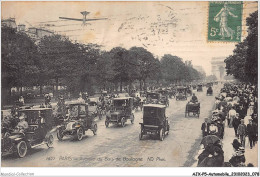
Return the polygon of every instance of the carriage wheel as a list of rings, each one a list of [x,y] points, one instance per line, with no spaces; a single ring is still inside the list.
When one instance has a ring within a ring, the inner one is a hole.
[[[53,135],[50,135],[47,140],[47,145],[49,148],[53,147],[54,139]]]
[[[27,145],[25,141],[22,141],[18,143],[17,146],[17,155],[21,158],[23,158],[27,153]]]
[[[122,127],[125,127],[125,123],[126,121],[124,117],[122,117],[121,122]]]
[[[58,140],[62,141],[61,140],[63,139],[63,135],[61,130],[59,128],[57,131],[57,136]]]
[[[97,124],[94,124],[93,129],[94,130],[92,130],[94,135],[97,135]]]
[[[80,126],[80,128],[78,128],[76,137],[78,141],[82,140],[83,136],[83,130]]]
[[[163,141],[165,136],[165,132],[163,128],[162,127],[159,133],[160,136],[160,140]]]

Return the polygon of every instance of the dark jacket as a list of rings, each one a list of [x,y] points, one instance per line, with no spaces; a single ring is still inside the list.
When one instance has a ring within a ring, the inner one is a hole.
[[[250,125],[252,124],[248,124],[247,127],[247,135],[250,136],[255,136],[257,133],[257,126],[254,124]]]
[[[232,124],[234,128],[238,128],[239,125],[241,121],[239,118],[234,118]]]
[[[206,132],[209,132],[209,128],[210,124],[205,122],[203,122],[201,126],[202,133],[203,132],[204,132],[206,128]],[[207,125],[207,129],[206,127]]]

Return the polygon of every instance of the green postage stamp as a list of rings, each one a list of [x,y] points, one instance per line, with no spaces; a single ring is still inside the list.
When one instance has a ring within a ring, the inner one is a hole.
[[[208,25],[208,41],[213,41],[234,42],[240,42],[241,40],[242,24],[242,18],[243,2],[241,1],[210,1],[209,4]]]

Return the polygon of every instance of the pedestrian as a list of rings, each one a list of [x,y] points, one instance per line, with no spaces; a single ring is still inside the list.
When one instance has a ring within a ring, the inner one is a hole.
[[[208,118],[205,118],[204,121],[201,126],[201,129],[203,137],[207,136],[209,131],[209,127],[210,125],[208,121]]]
[[[245,147],[245,143],[246,129],[246,124],[245,126],[244,121],[245,120],[241,119],[241,124],[238,126],[237,133],[239,137],[241,143],[243,147]]]
[[[239,118],[239,114],[237,113],[233,120],[232,124],[234,129],[235,135],[237,137],[238,137],[237,130],[240,123],[241,122]]]
[[[236,111],[238,114],[239,112],[240,118],[244,119],[245,115],[246,117],[247,112],[246,108],[243,107],[243,105],[239,105],[239,107]]]
[[[257,135],[257,126],[254,124],[253,123],[252,119],[249,119],[249,124],[247,126],[247,133],[250,145],[250,148],[251,150],[254,145],[255,147],[255,142]]]
[[[234,107],[232,107],[229,112],[228,115],[227,119],[228,121],[228,125],[231,129],[232,128],[232,124],[233,120],[236,115],[236,109],[235,111]]]

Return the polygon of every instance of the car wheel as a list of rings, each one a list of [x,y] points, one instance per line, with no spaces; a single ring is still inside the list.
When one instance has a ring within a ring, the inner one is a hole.
[[[164,140],[165,132],[163,128],[162,127],[159,133],[160,137],[161,142],[162,141]]]
[[[49,148],[53,147],[54,139],[53,135],[50,135],[47,140],[47,145]]]
[[[126,121],[124,117],[121,119],[121,123],[122,127],[125,127],[125,123]]]
[[[21,158],[23,158],[27,153],[27,145],[25,141],[22,141],[18,143],[17,146],[17,155]]]
[[[97,124],[94,124],[93,129],[93,134],[96,135],[97,135]]]
[[[106,128],[108,128],[109,124],[109,121],[106,120],[105,123]]]
[[[139,135],[139,140],[142,140],[143,136],[142,131]]]
[[[83,136],[83,130],[80,126],[80,128],[78,128],[77,133],[77,140],[80,140],[78,141],[82,140]]]
[[[58,140],[62,141],[63,137],[62,131],[59,129],[57,131],[57,136]]]

